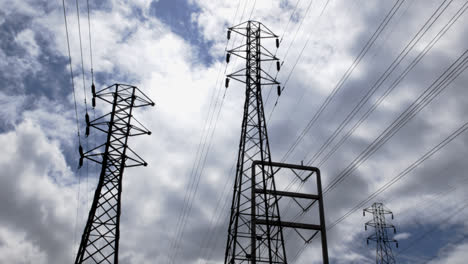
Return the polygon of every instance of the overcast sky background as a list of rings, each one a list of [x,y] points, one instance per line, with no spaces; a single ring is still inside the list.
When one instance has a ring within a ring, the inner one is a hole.
[[[228,89],[224,90],[224,75],[241,66],[241,61],[232,60],[227,67],[225,62],[226,28],[250,18],[264,23],[283,40],[276,54],[284,63],[277,79],[286,87],[280,98],[266,86],[263,91],[267,118],[278,101],[268,125],[273,161],[280,161],[328,97],[395,3],[401,3],[396,13],[286,161],[290,163],[307,163],[379,78],[442,3],[446,7],[431,27],[333,142],[312,165],[316,166],[367,110],[372,107],[405,69],[467,1],[417,0],[396,1],[338,0],[261,0],[254,1],[172,0],[90,1],[91,32],[95,82],[98,89],[114,83],[126,83],[136,85],[157,103],[155,108],[140,109],[135,114],[154,134],[131,139],[130,145],[149,163],[149,167],[126,169],[123,181],[120,263],[195,263],[222,263],[228,227],[227,222],[234,178],[233,168],[238,148],[245,88],[232,81]],[[63,13],[61,1],[0,0],[0,144],[3,150],[0,159],[0,263],[70,263],[74,260],[97,180],[98,168],[90,162],[78,171],[78,144]],[[325,196],[326,221],[329,226],[358,204],[358,209],[328,231],[328,244],[331,263],[375,263],[375,244],[366,245],[366,237],[372,233],[364,230],[364,224],[371,216],[362,217],[362,209],[376,202],[382,202],[394,212],[399,248],[393,248],[398,263],[465,263],[468,256],[468,218],[467,133],[462,133],[378,196],[360,205],[363,200],[390,181],[468,121],[468,74],[463,72],[392,137]],[[464,12],[432,48],[338,149],[321,165],[323,186],[327,186],[450,66],[467,49],[468,15]],[[66,7],[81,133],[84,133],[84,98],[76,6],[75,1],[66,0]],[[91,79],[86,1],[79,0],[85,76],[84,88],[89,102]],[[320,263],[320,240],[313,240],[294,263]],[[292,259],[303,246],[299,237],[291,233],[288,237],[288,256]],[[183,207],[189,209],[183,229],[177,229]],[[233,36],[227,46],[240,45],[242,38]],[[103,114],[103,103],[98,102],[95,115]],[[88,140],[89,147],[99,142],[92,135]],[[276,75],[276,69],[266,64],[265,69]],[[197,152],[200,141],[205,143],[201,152]]]

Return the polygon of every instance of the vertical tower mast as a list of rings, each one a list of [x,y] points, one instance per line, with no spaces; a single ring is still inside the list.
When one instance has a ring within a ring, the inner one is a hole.
[[[135,86],[120,84],[115,84],[97,92],[92,85],[93,101],[93,108],[98,98],[110,104],[112,108],[110,112],[92,121],[91,122],[86,114],[86,133],[88,137],[90,126],[106,134],[107,139],[105,143],[84,153],[80,145],[80,167],[85,158],[102,165],[98,183],[86,225],[82,237],[75,263],[118,263],[118,257],[120,230],[121,200],[123,171],[126,167],[147,166],[147,163],[128,146],[129,137],[147,134],[152,134],[133,117],[133,109],[146,106],[154,106],[154,102],[150,99]],[[130,124],[133,119],[138,125]]]
[[[368,226],[374,227],[375,233],[367,238],[367,244],[369,244],[369,240],[376,242],[376,264],[392,264],[396,263],[393,254],[392,250],[391,243],[396,243],[396,247],[398,248],[398,242],[394,239],[390,239],[387,232],[387,229],[393,229],[394,233],[396,233],[396,229],[395,226],[386,222],[385,215],[390,215],[393,220],[393,213],[389,210],[384,207],[382,203],[374,203],[371,207],[364,209],[363,213],[364,217],[366,212],[373,214],[373,219],[365,223],[365,229],[366,231]]]
[[[258,160],[264,162],[260,171],[262,181],[256,184],[257,188],[276,190],[271,164],[271,158],[261,88],[265,85],[280,85],[277,81],[261,68],[261,61],[276,61],[279,71],[279,61],[275,56],[262,46],[261,39],[276,38],[277,48],[279,43],[276,35],[261,23],[256,21],[248,21],[228,29],[228,40],[232,31],[246,37],[246,43],[240,46],[228,51],[226,59],[228,63],[232,54],[246,60],[245,67],[227,76],[226,83],[226,89],[231,78],[246,84],[244,109],[236,172],[225,256],[225,264],[244,263],[286,263],[286,259],[282,226],[266,225],[257,225],[254,229],[252,224],[253,216],[262,217],[267,223],[280,220],[278,204],[276,196],[271,199],[264,197],[261,209],[252,207],[252,199],[254,199],[251,170],[253,161]]]

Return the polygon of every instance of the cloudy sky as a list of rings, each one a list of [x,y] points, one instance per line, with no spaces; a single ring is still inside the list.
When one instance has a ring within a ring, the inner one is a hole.
[[[242,44],[243,38],[234,36],[227,43],[226,28],[249,19],[261,21],[281,38],[279,50],[267,43],[284,64],[277,76],[284,88],[281,98],[267,86],[263,90],[273,160],[318,165],[322,172],[325,200],[330,263],[374,263],[375,243],[365,244],[372,230],[364,231],[364,224],[371,216],[362,217],[362,210],[375,202],[382,202],[393,211],[399,248],[392,247],[398,263],[464,263],[468,250],[468,196],[467,155],[468,75],[465,71],[468,27],[467,1],[463,0],[255,0],[211,1],[205,0],[107,0],[89,1],[92,57],[97,89],[116,83],[129,83],[137,86],[156,102],[156,108],[140,109],[135,114],[154,134],[131,139],[131,146],[149,163],[149,167],[126,169],[123,181],[120,263],[222,263],[228,227],[227,222],[234,178],[234,166],[240,133],[245,88],[234,82],[226,91],[223,76],[242,66],[240,59],[225,63],[225,49]],[[97,180],[98,168],[90,162],[78,171],[78,141],[62,1],[0,0],[0,141],[3,151],[0,157],[0,263],[70,263],[74,260]],[[84,76],[82,70],[76,1],[65,0],[80,131],[84,134],[85,92],[89,102],[91,80],[90,45],[86,1],[79,0]],[[305,247],[297,235],[287,232],[287,253],[290,263],[320,263],[320,246],[318,238]],[[92,136],[81,141],[89,146],[101,143],[102,138]],[[102,103],[96,107],[96,115],[102,114],[105,109]],[[264,68],[276,76],[276,68],[265,64]]]

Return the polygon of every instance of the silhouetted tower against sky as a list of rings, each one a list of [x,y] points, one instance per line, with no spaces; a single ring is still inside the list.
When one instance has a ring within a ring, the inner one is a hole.
[[[86,113],[86,135],[88,135],[91,127],[106,134],[107,139],[105,143],[84,153],[80,145],[80,167],[85,158],[102,165],[97,187],[84,231],[82,237],[75,263],[118,263],[119,246],[122,184],[123,171],[126,167],[147,166],[147,163],[128,146],[128,138],[152,133],[133,117],[134,108],[149,106],[154,106],[154,102],[150,99],[135,86],[120,84],[115,84],[96,92],[93,84],[92,90],[93,96],[93,108],[96,104],[96,97],[111,105],[110,112],[92,121],[89,121],[89,117]]]
[[[385,215],[390,215],[393,220],[393,213],[389,210],[384,207],[382,203],[374,203],[371,207],[364,209],[363,213],[364,217],[366,212],[373,214],[373,219],[365,223],[365,229],[366,231],[368,226],[373,227],[375,233],[367,238],[367,244],[369,244],[369,241],[375,241],[377,245],[376,246],[376,264],[392,264],[396,263],[393,254],[391,244],[395,243],[398,248],[398,242],[394,239],[388,237],[387,229],[393,229],[393,233],[396,233],[396,229],[394,225],[387,223],[386,220]]]
[[[279,43],[276,35],[260,22],[248,21],[228,29],[228,40],[233,32],[242,35],[247,39],[245,43],[228,51],[226,61],[230,61],[231,55],[239,57],[245,61],[245,67],[228,75],[226,79],[226,88],[231,78],[245,84],[245,101],[235,180],[225,255],[225,263],[286,263],[283,233],[281,226],[271,226],[259,225],[253,230],[251,225],[252,215],[256,209],[252,207],[252,180],[251,171],[253,161],[258,160],[271,163],[271,158],[261,88],[265,85],[280,85],[277,81],[262,69],[261,63],[267,61],[277,62],[277,66],[279,71],[279,63],[277,58],[262,46],[261,40],[275,38],[278,47]],[[268,221],[279,221],[279,210],[275,195],[270,199],[264,200],[262,204],[262,211],[259,216]],[[262,164],[262,168],[259,172],[264,180],[260,182],[258,188],[268,187],[273,190],[275,189],[272,167]],[[256,242],[255,251],[251,246]]]

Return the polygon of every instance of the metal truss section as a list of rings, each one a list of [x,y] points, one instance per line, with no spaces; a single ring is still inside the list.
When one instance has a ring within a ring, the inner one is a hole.
[[[259,263],[269,263],[268,248],[278,248],[275,239],[267,239],[284,228],[292,228],[303,239],[305,243],[309,243],[319,232],[321,235],[322,253],[323,263],[328,264],[328,254],[324,211],[320,170],[315,167],[273,162],[258,161],[254,161],[251,170],[251,179],[252,183],[251,196],[254,197],[251,201],[252,229],[251,244],[252,242],[251,252],[252,258]],[[307,212],[317,201],[319,212],[319,223],[315,224],[292,221],[282,221],[280,218],[280,212],[278,201],[284,198],[292,199],[300,207],[302,212]],[[282,170],[299,179],[301,183],[308,181],[314,174],[316,177],[316,194],[282,191],[278,190],[274,180],[275,177],[278,182],[278,176]],[[304,237],[299,230],[313,230],[314,231],[310,237]],[[304,207],[297,199],[306,200],[306,204]],[[278,215],[271,215],[267,212],[275,212],[278,211]],[[265,168],[272,168],[273,173],[271,175],[269,170],[265,170]],[[283,263],[288,263],[285,259]]]
[[[367,244],[369,244],[369,241],[376,241],[376,264],[392,264],[396,263],[392,250],[391,244],[395,243],[398,249],[398,242],[394,239],[389,237],[387,230],[392,229],[394,234],[396,233],[396,229],[394,225],[386,222],[385,215],[390,215],[393,220],[393,213],[389,210],[381,203],[373,203],[371,206],[363,210],[363,216],[365,216],[365,212],[373,214],[373,219],[365,223],[365,229],[366,231],[368,226],[374,228],[374,234],[373,234],[367,238]]]
[[[96,104],[96,98],[110,104],[112,108],[110,112],[92,121],[91,122],[86,114],[86,133],[88,137],[90,128],[103,132],[107,137],[106,142],[86,152],[80,147],[80,167],[85,159],[101,164],[101,170],[98,183],[86,225],[82,237],[75,263],[118,263],[121,205],[122,181],[123,172],[126,167],[147,166],[146,162],[128,146],[128,138],[152,133],[133,117],[133,109],[148,106],[154,106],[154,102],[136,87],[124,84],[114,84],[97,92],[93,88],[93,108]]]
[[[245,67],[228,75],[226,81],[227,88],[230,78],[244,83],[246,88],[244,108],[235,179],[225,255],[225,264],[266,262],[271,263],[286,263],[283,233],[281,227],[270,225],[261,239],[262,243],[266,243],[268,250],[265,258],[259,259],[252,255],[252,203],[251,168],[254,160],[260,160],[271,163],[271,158],[261,89],[263,85],[278,85],[279,83],[261,68],[261,63],[265,61],[278,60],[275,56],[261,45],[261,39],[278,37],[260,22],[254,21],[248,21],[228,29],[228,39],[232,31],[246,37],[246,43],[227,52],[226,61],[230,62],[230,55],[237,56],[245,60]],[[268,184],[268,188],[274,190],[274,178],[268,176],[273,174],[271,166],[265,166],[262,171],[268,180],[262,183]],[[272,206],[263,214],[268,217],[269,221],[280,221],[278,207]]]

